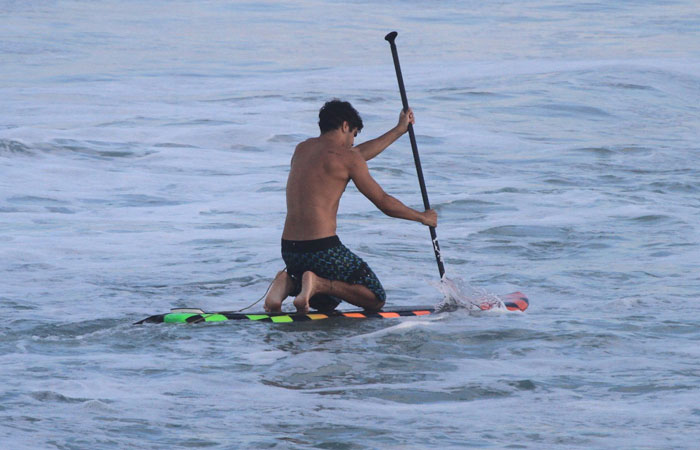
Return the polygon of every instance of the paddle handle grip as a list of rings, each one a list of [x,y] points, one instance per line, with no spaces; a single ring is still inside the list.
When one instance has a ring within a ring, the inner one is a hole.
[[[408,111],[409,106],[399,60],[397,48],[395,42],[398,33],[394,31],[387,34],[385,38],[390,45],[395,69],[404,111]],[[413,125],[409,123],[408,130],[411,145],[421,191],[424,207],[426,210],[431,209],[424,178]],[[445,273],[444,266],[438,241],[435,228],[430,225],[429,230],[441,280]]]

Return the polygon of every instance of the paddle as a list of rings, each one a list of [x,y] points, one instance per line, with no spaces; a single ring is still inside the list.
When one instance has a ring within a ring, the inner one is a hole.
[[[390,43],[395,68],[404,111],[408,111],[409,107],[404,84],[395,41],[398,34],[395,30],[384,37]],[[414,131],[412,124],[408,124],[408,130],[418,177],[422,195],[425,210],[431,209],[424,180],[423,174]],[[443,279],[445,272],[435,228],[429,227],[431,237],[437,263],[441,280]]]

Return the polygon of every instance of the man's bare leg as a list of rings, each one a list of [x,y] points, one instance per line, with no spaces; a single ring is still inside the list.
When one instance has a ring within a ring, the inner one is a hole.
[[[270,312],[281,312],[282,303],[293,290],[293,282],[285,270],[278,272],[266,296],[264,306],[265,311]]]
[[[376,295],[365,286],[357,284],[352,284],[341,281],[333,281],[320,277],[313,272],[307,271],[302,275],[302,289],[298,296],[294,299],[294,305],[297,309],[297,313],[308,313],[309,309],[309,301],[315,294],[323,294],[335,296],[347,302],[360,307],[366,310],[379,310],[385,304],[377,299]]]

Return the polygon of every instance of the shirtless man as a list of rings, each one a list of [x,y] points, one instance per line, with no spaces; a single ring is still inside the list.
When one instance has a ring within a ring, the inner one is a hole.
[[[336,218],[340,199],[350,179],[358,190],[388,216],[415,221],[433,227],[437,226],[437,215],[434,210],[418,211],[410,208],[386,193],[370,174],[366,162],[379,154],[407,131],[409,123],[415,123],[413,111],[401,112],[397,125],[382,136],[354,147],[354,139],[363,126],[360,116],[348,102],[335,100],[325,103],[319,113],[320,136],[306,140],[297,146],[293,155],[286,189],[287,213],[282,239],[282,255],[287,268],[277,274],[265,299],[265,311],[280,312],[283,300],[290,295],[296,295],[294,305],[299,313],[307,313],[309,309],[332,310],[339,304],[339,299],[371,311],[381,310],[385,302],[385,292],[377,277],[365,262],[342,245],[336,234]]]

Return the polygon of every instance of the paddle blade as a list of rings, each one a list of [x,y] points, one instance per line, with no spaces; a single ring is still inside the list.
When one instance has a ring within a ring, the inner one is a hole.
[[[470,311],[486,311],[490,310],[499,311],[525,311],[529,305],[529,301],[523,293],[517,292],[499,296],[484,289],[472,286],[460,279],[451,280],[445,276],[437,286],[444,297],[443,301],[436,306],[436,311],[453,311],[459,309],[466,309]]]

